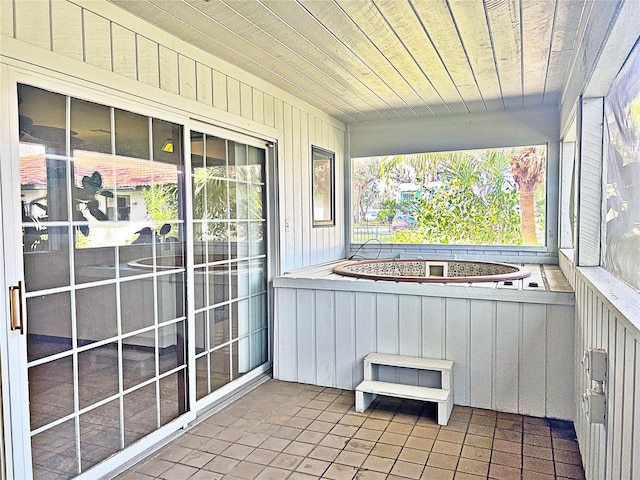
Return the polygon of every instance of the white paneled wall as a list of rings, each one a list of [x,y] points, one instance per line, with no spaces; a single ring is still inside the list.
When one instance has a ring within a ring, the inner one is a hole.
[[[29,64],[37,63],[39,70],[60,77],[72,71],[74,77],[98,81],[103,86],[117,91],[132,92],[145,99],[191,114],[199,120],[232,128],[277,143],[278,163],[279,221],[281,272],[321,262],[342,258],[344,254],[343,200],[344,180],[340,174],[344,169],[344,125],[286,93],[206,53],[196,49],[106,2],[56,0],[52,2],[40,1],[0,1],[2,44],[0,61],[30,68]],[[336,153],[336,227],[312,228],[310,158],[312,144]]]
[[[610,275],[598,267],[576,269],[567,257],[561,253],[560,265],[575,290],[576,300],[576,343],[575,362],[576,418],[574,422],[581,450],[587,480],[613,479],[638,479],[640,474],[640,331],[620,308],[615,308],[609,298],[614,298],[617,303],[624,305],[622,281],[608,293],[595,285],[603,285],[602,278]],[[591,386],[580,362],[584,351],[591,347],[607,350],[608,370],[604,389],[607,396],[605,425],[590,424],[583,412],[581,396]],[[640,319],[637,292],[624,310]]]
[[[556,295],[553,302],[537,303],[532,299],[517,302],[465,297],[470,287],[449,286],[450,296],[429,296],[427,285],[424,294],[401,294],[403,286],[389,287],[383,292],[380,282],[358,283],[358,291],[349,288],[350,280],[334,281],[335,287],[314,288],[308,281],[296,289],[290,282],[285,286],[279,281],[276,286],[275,378],[353,390],[363,378],[363,357],[371,351],[454,360],[454,400],[456,404],[538,416],[572,419],[574,414],[574,307],[572,294]],[[403,378],[432,386],[435,378],[422,373],[419,378]],[[403,375],[386,371],[386,375]]]

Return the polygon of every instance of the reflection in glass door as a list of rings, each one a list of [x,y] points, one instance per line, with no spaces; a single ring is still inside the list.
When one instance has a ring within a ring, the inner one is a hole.
[[[265,149],[191,131],[191,176],[193,192],[194,259],[196,379],[196,397],[198,401],[223,386],[241,377],[251,370],[267,362],[268,353],[267,306],[267,281]]]
[[[27,367],[29,384],[30,428],[34,478],[69,478],[83,472],[186,412],[187,388],[184,235],[184,189],[181,126],[163,121],[61,95],[19,84],[20,164],[24,272],[27,303]],[[254,259],[245,259],[241,270],[252,271]],[[251,222],[247,216],[242,225],[248,228]],[[252,306],[253,296],[242,295]]]

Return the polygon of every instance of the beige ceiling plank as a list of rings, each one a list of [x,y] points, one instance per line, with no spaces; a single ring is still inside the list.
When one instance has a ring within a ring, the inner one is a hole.
[[[328,62],[334,62],[337,68],[343,69],[345,77],[352,76],[355,82],[354,87],[359,84],[377,98],[378,109],[389,119],[401,117],[395,109],[407,107],[399,96],[363,61],[343,44],[338,38],[297,2],[284,2],[280,0],[267,0],[261,2],[307,42],[308,48],[296,46],[305,55],[307,51],[312,59],[321,58],[326,58]],[[372,98],[372,104],[376,105]]]
[[[429,110],[423,100],[411,87],[405,78],[399,73],[365,33],[335,2],[304,0],[298,0],[327,30],[331,32],[357,57],[368,66],[371,72],[379,77],[388,87],[394,91],[399,101],[394,101],[393,106],[399,111],[406,108],[414,118]],[[355,0],[354,6],[364,8],[365,4],[361,1]],[[373,6],[369,3],[370,9]]]
[[[490,32],[504,103],[506,108],[514,108],[523,106],[522,93],[521,60],[520,9],[519,0],[506,0],[502,1],[492,0],[486,0],[485,5],[486,15],[488,19]]]
[[[280,45],[273,48],[286,49],[292,53],[290,61],[295,61],[297,69],[308,70],[318,82],[324,84],[326,89],[332,89],[335,82],[350,92],[350,97],[359,99],[361,103],[358,109],[364,111],[373,111],[373,119],[388,119],[380,113],[372,110],[391,108],[355,75],[345,69],[311,42],[307,36],[301,33],[277,15],[265,5],[251,0],[229,2],[229,8],[233,9],[248,22],[252,23],[258,29],[264,30]],[[321,28],[303,9],[299,9],[297,13],[314,26]],[[337,42],[334,38],[331,43],[324,47],[330,50]],[[288,4],[287,10],[292,10],[292,6],[298,4]],[[396,113],[392,118],[398,118]]]
[[[535,105],[542,105],[545,91],[545,84],[551,47],[551,38],[555,25],[556,9],[558,5],[558,0],[545,0],[538,2],[522,2],[522,46],[523,92],[524,106]]]
[[[259,76],[276,86],[292,93],[313,105],[343,121],[365,121],[369,118],[353,109],[349,112],[343,99],[325,90],[305,77],[262,50],[257,49],[237,33],[199,13],[194,10],[186,21],[182,19],[185,10],[193,10],[184,3],[173,2],[158,2],[155,6],[148,2],[134,2],[129,6],[130,10],[139,15],[143,15],[146,20],[183,40],[196,46],[213,55],[228,61],[247,71]],[[264,61],[259,63],[254,60],[260,58]]]
[[[408,92],[412,90],[419,98],[425,104],[436,114],[451,113],[444,101],[425,75],[420,69],[394,31],[385,20],[376,6],[371,1],[337,0],[340,7],[357,26],[360,31],[364,33],[371,44],[402,78],[402,82],[397,82],[397,88]],[[417,109],[421,103],[415,103]],[[415,105],[409,102],[411,106]]]
[[[447,0],[451,11],[476,80],[478,87],[487,110],[492,111],[504,108],[492,46],[482,1],[456,0]]]
[[[583,26],[595,0],[209,0],[108,0],[120,7],[154,25],[164,48],[177,53],[188,53],[189,61],[203,62],[201,55],[211,54],[208,68],[220,68],[215,57],[229,64],[232,79],[246,84],[245,77],[253,76],[255,84],[272,93],[278,88],[292,103],[297,98],[345,123],[424,117],[453,113],[488,111],[532,105],[556,103],[570,79],[565,76],[582,57],[574,53],[589,37]],[[137,39],[137,74],[140,79],[153,65],[153,42],[146,45],[142,36]],[[213,104],[219,106],[221,98],[214,87],[216,75],[212,78]],[[157,68],[148,75],[149,84],[157,84]],[[5,30],[25,30],[24,22],[16,26],[3,25]],[[268,116],[257,95],[256,108]],[[148,59],[141,69],[140,48]],[[206,75],[201,89],[208,90]]]
[[[452,113],[465,113],[469,112],[462,95],[431,41],[409,3],[399,2],[395,0],[375,0],[376,5],[390,26],[401,39],[405,47],[419,68],[428,79]],[[475,88],[475,98],[479,94]]]
[[[582,32],[578,27],[588,2],[581,0],[574,0],[572,1],[560,1],[557,9],[555,25],[551,42],[551,52],[549,60],[549,66],[546,80],[545,99],[546,104],[548,94],[556,94],[556,92],[561,92],[567,75],[570,69],[568,67],[571,61],[572,53],[576,47],[577,43],[582,36],[585,23],[582,24]]]
[[[445,0],[436,0],[427,2],[419,1],[413,1],[412,3],[421,24],[424,28],[429,41],[435,48],[440,59],[461,95],[469,111],[486,111],[473,70],[470,64],[458,31],[457,26],[454,22],[448,5]]]

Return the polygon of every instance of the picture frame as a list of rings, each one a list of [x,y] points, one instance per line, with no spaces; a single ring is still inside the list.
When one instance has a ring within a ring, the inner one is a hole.
[[[311,158],[312,166],[311,170],[312,204],[312,215],[313,227],[335,226],[335,153],[325,149],[316,146],[312,146],[311,153]]]

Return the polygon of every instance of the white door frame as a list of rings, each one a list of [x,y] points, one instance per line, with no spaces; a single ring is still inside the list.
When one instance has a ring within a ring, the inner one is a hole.
[[[31,465],[29,425],[29,404],[26,361],[26,336],[17,331],[10,331],[9,324],[8,288],[24,278],[22,261],[20,207],[15,203],[20,197],[19,182],[14,182],[14,178],[19,178],[18,146],[15,140],[19,135],[18,119],[17,84],[8,67],[0,65],[0,96],[3,100],[0,115],[3,119],[3,127],[0,131],[0,185],[2,229],[2,258],[4,266],[4,275],[1,279],[3,291],[0,301],[3,311],[4,320],[0,325],[0,334],[2,361],[3,431],[7,473],[7,478],[30,478],[32,469]]]

